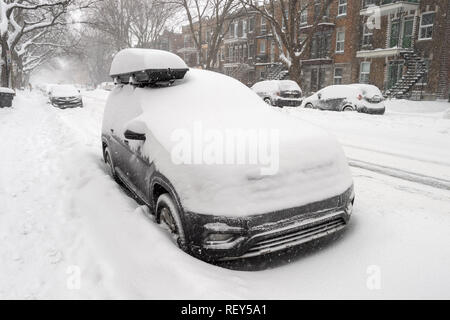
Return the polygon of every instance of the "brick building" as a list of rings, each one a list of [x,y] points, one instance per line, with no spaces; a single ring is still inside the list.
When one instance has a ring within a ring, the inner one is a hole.
[[[318,18],[319,23],[309,45],[302,55],[301,87],[307,94],[331,84],[362,83],[374,84],[391,96],[421,99],[449,98],[450,82],[450,5],[448,0],[335,0],[323,16],[319,18],[320,6],[320,0],[301,14],[299,36],[306,33]],[[282,79],[290,77],[285,67],[280,61],[278,47],[275,43],[270,24],[255,11],[241,10],[230,16],[225,26],[227,32],[218,54],[215,69],[240,80],[248,86],[263,79]],[[199,66],[199,54],[192,41],[189,27],[185,26],[182,30],[183,45],[175,50],[191,66]],[[201,55],[205,54],[207,46],[208,27],[206,27]]]

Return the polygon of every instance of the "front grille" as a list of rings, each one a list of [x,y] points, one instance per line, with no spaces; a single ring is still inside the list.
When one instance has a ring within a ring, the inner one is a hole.
[[[270,252],[281,250],[308,242],[335,232],[345,227],[345,221],[340,215],[329,220],[325,220],[310,224],[300,229],[299,228],[278,230],[274,230],[264,236],[263,239],[254,243],[244,256],[247,257],[254,256]]]
[[[286,98],[292,98],[297,99],[301,97],[301,94],[298,92],[281,92],[281,97]]]

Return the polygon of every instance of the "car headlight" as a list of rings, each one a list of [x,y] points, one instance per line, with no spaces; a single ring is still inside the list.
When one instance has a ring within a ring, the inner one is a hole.
[[[221,233],[211,233],[204,239],[205,243],[209,244],[213,244],[226,243],[232,241],[235,237],[235,235],[233,234]]]

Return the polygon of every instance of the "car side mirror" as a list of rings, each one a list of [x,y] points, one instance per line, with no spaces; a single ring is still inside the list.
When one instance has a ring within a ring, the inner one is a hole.
[[[128,130],[125,131],[124,135],[127,140],[131,140],[144,141],[146,140],[146,136],[145,133],[139,133],[132,131],[128,129]]]
[[[318,93],[317,97],[318,95],[318,99],[321,99],[322,95],[321,93]]]

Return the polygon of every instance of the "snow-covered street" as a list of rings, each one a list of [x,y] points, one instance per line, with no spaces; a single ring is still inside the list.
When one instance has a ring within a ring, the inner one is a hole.
[[[325,128],[335,134],[343,145],[350,162],[355,183],[356,201],[353,219],[345,233],[338,241],[293,257],[288,262],[276,263],[262,271],[235,271],[207,264],[184,253],[174,245],[166,231],[150,220],[146,211],[110,178],[101,157],[101,126],[107,90],[83,91],[84,109],[61,110],[51,107],[40,92],[20,92],[14,101],[13,108],[0,109],[0,298],[69,298],[204,299],[249,299],[372,298],[379,299],[402,298],[450,298],[450,118],[444,115],[450,104],[446,102],[417,102],[394,100],[387,102],[387,115],[378,116],[348,112],[341,113],[289,108],[278,110]]]

